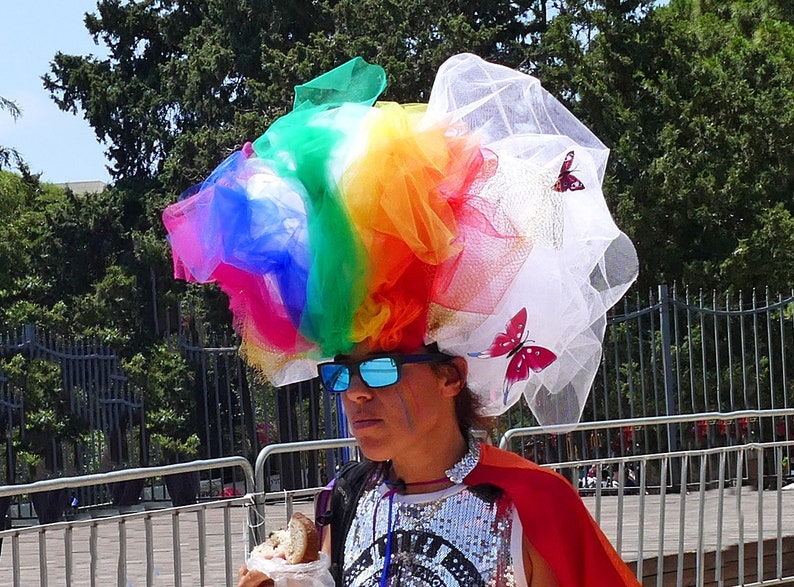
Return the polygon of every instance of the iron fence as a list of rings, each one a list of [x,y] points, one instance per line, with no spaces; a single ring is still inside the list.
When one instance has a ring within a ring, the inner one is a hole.
[[[794,407],[794,296],[763,294],[708,294],[661,286],[645,298],[627,296],[609,317],[601,366],[583,412],[582,422],[599,422],[714,412],[723,413],[750,410],[770,410]],[[593,431],[592,435],[578,444],[580,454],[596,457],[623,456],[641,452],[659,452],[683,449],[705,449],[746,442],[777,441],[794,438],[794,418],[780,417],[730,422],[702,419],[687,426],[634,428],[630,424]],[[534,437],[531,457],[543,462],[553,462],[576,456],[563,454],[556,434]],[[513,409],[499,420],[498,433],[510,428],[535,426],[536,422],[524,404]]]
[[[609,317],[601,367],[582,413],[584,423],[691,414],[783,409],[794,406],[794,295],[696,293],[662,286],[647,295],[627,296]],[[267,444],[344,437],[348,435],[337,398],[324,394],[316,380],[274,389],[240,360],[236,339],[211,337],[188,327],[196,322],[190,317],[179,320],[180,330],[174,341],[195,372],[193,392],[197,409],[197,432],[201,442],[200,459],[242,455],[252,461]],[[78,472],[90,473],[121,464],[139,465],[148,463],[144,397],[129,386],[116,353],[97,342],[60,339],[30,326],[17,333],[0,335],[0,355],[47,361],[58,366],[67,408],[84,430],[75,443],[55,443],[62,455],[56,463],[74,466]],[[781,416],[774,418],[723,420],[705,419],[669,428],[625,426],[600,428],[574,442],[556,433],[535,435],[522,451],[540,463],[580,458],[599,458],[690,449],[706,449],[742,443],[780,441],[794,438],[794,418]],[[28,401],[0,369],[0,425],[6,433],[6,443],[0,446],[7,482],[14,482],[19,465],[13,453],[23,437]],[[333,473],[336,456],[307,464],[287,454],[270,460],[265,476],[273,490],[317,485]],[[537,425],[527,405],[522,402],[495,421],[491,434],[495,439],[508,429]]]
[[[15,331],[0,333],[0,356],[6,363],[5,370],[0,369],[0,427],[5,433],[5,442],[0,448],[3,454],[0,476],[6,483],[24,483],[36,479],[91,472],[144,463],[145,450],[143,399],[140,394],[129,388],[117,355],[100,341],[85,338],[77,339],[52,335],[32,325]],[[82,503],[93,503],[107,499],[107,494],[86,487],[70,497]],[[14,363],[15,358],[22,359],[22,366]],[[48,377],[45,372],[49,367],[52,376]],[[35,371],[43,378],[36,381]]]
[[[254,482],[252,464],[242,456],[55,479],[20,485],[0,486],[0,498],[23,502],[35,496],[78,487],[101,487],[138,480],[164,478],[194,472],[222,479],[221,472],[233,468],[243,480],[241,496],[222,500],[203,500],[199,503],[176,507],[150,509],[144,502],[123,511],[103,512],[101,516],[90,510],[77,510],[65,521],[37,526],[17,525],[11,529],[0,529],[0,548],[4,539],[10,543],[10,553],[0,559],[0,574],[6,583],[15,587],[33,584],[37,578],[40,585],[92,585],[115,584],[121,586],[170,584],[178,587],[182,585],[236,585],[236,571],[252,545],[264,539],[258,533],[254,509],[249,508]],[[61,541],[61,548],[48,549],[48,545]]]

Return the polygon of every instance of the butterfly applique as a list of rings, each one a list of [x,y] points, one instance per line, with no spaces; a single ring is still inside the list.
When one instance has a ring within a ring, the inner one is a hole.
[[[565,159],[561,167],[558,178],[553,187],[554,190],[559,192],[572,191],[576,191],[585,189],[585,185],[577,178],[572,173],[571,169],[573,165],[574,155],[574,151],[571,151],[566,154]]]
[[[526,308],[522,308],[516,315],[507,322],[505,332],[497,333],[489,349],[481,352],[469,353],[470,357],[481,358],[499,357],[506,355],[510,359],[505,376],[503,392],[504,396],[503,400],[506,406],[509,388],[515,383],[529,378],[530,371],[539,372],[549,366],[557,357],[555,353],[548,349],[540,346],[527,345],[526,342],[535,342],[527,339],[529,333],[525,333],[527,318]]]

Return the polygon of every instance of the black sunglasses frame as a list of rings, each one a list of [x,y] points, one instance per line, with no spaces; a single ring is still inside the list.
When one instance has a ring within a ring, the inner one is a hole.
[[[344,393],[350,388],[349,384],[345,389],[337,390],[331,389],[326,383],[322,371],[324,366],[333,365],[344,366],[348,368],[350,377],[357,375],[363,384],[370,389],[378,389],[388,387],[399,382],[402,377],[402,368],[403,364],[440,363],[452,359],[451,355],[438,352],[430,352],[426,353],[409,354],[395,353],[386,353],[374,355],[370,355],[359,360],[340,359],[324,362],[317,365],[317,371],[324,388],[331,394]],[[383,385],[370,385],[361,374],[360,366],[365,363],[382,358],[388,358],[394,360],[396,372],[396,378],[393,382]]]

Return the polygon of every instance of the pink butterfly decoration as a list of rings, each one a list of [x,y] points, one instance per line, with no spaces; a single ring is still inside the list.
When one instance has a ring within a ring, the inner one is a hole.
[[[489,358],[507,355],[510,359],[505,376],[503,392],[504,396],[503,400],[506,405],[509,388],[516,382],[528,379],[531,371],[540,372],[557,359],[556,354],[549,349],[539,346],[527,345],[526,342],[535,342],[528,339],[525,331],[527,319],[527,313],[526,308],[522,308],[514,317],[507,322],[505,332],[497,333],[489,349],[481,352],[469,353],[469,356],[477,358]]]
[[[553,187],[554,190],[559,192],[572,191],[576,191],[585,189],[584,184],[577,178],[573,175],[571,170],[574,158],[574,151],[570,151],[566,155],[560,171],[559,176]]]

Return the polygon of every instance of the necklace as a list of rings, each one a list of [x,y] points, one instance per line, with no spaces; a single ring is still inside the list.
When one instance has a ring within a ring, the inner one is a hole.
[[[445,474],[445,476],[432,480],[407,483],[400,478],[393,481],[391,480],[384,480],[384,484],[388,486],[390,489],[383,497],[390,497],[394,493],[401,493],[410,487],[414,487],[436,485],[441,483],[450,482],[450,480]]]

